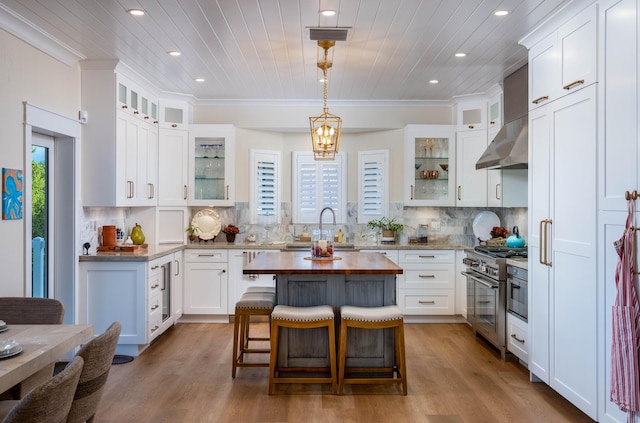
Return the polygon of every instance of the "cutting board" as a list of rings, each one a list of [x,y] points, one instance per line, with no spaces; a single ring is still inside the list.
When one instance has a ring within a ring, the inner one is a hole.
[[[139,252],[148,248],[148,244],[141,244],[139,245],[131,245],[109,246],[97,246],[97,252]]]

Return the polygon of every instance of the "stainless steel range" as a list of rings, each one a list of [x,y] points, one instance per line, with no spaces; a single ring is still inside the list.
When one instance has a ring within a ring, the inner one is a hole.
[[[500,246],[478,246],[473,249],[465,249],[466,256],[462,261],[467,267],[463,274],[467,279],[467,319],[473,328],[476,334],[481,336],[499,349],[502,359],[506,359],[507,352],[506,346],[507,274],[506,258],[515,257],[527,257],[527,248],[512,248]]]

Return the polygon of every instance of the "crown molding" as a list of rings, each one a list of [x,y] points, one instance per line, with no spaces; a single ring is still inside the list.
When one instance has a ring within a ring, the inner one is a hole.
[[[17,13],[0,3],[0,27],[11,34],[46,54],[70,67],[74,65],[79,61],[87,58],[79,52],[68,46],[45,31],[33,24]]]

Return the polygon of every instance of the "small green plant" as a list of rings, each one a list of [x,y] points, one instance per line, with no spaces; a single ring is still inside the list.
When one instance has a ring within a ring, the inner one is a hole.
[[[191,225],[190,226],[186,228],[185,232],[189,233],[189,235],[197,235],[197,232],[199,232],[199,228],[197,226]]]
[[[379,229],[382,231],[389,231],[398,232],[403,231],[404,225],[396,221],[396,218],[390,219],[386,217],[382,217],[381,219],[372,219],[367,223],[367,227],[371,229]]]

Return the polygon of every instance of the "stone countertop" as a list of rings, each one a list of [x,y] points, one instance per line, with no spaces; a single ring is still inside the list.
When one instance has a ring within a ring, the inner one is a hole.
[[[506,263],[507,265],[511,265],[517,267],[527,270],[528,270],[528,259],[520,258],[507,258]]]
[[[191,249],[264,250],[282,250],[289,246],[303,248],[311,244],[307,242],[279,243],[260,244],[243,242],[230,243],[222,242],[193,242],[185,245],[177,244],[150,245],[147,249],[139,252],[102,252],[94,254],[84,255],[79,256],[79,262],[96,261],[150,261],[168,254],[184,250]],[[334,243],[336,251],[384,250],[462,250],[470,247],[466,245],[457,245],[446,243],[418,244],[346,244],[354,248],[340,249],[340,244]]]

